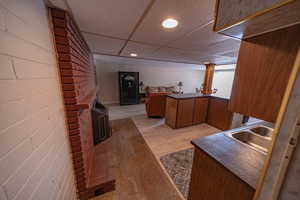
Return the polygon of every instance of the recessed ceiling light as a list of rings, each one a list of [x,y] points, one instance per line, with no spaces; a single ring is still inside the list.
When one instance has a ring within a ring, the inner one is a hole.
[[[210,62],[206,62],[208,61],[204,62],[204,64],[210,64]]]
[[[135,57],[137,57],[137,54],[135,53],[131,53],[130,56]]]
[[[170,18],[165,19],[162,23],[162,26],[165,28],[169,29],[174,28],[178,26],[178,21],[176,19]]]

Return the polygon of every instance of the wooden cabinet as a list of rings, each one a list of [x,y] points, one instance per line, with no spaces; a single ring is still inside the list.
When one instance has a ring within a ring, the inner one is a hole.
[[[222,130],[227,130],[231,128],[232,119],[233,117],[233,113],[229,111],[228,107],[229,101],[229,100],[216,97],[210,97],[209,102],[208,110],[207,115],[207,124],[208,124]]]
[[[166,104],[166,112],[165,114],[166,124],[173,128],[176,128],[177,114],[178,101],[177,100],[173,98],[167,97]]]
[[[166,124],[173,128],[180,128],[184,127],[198,124],[203,123],[207,123],[210,125],[222,130],[226,130],[231,128],[232,119],[234,114],[228,110],[228,106],[229,100],[223,98],[210,96],[206,96],[190,98],[183,98],[178,95],[177,94],[178,98],[167,97],[166,110],[166,114],[165,116],[166,120]]]
[[[195,99],[193,98],[189,99],[182,99],[178,101],[177,116],[177,126],[180,127],[184,127],[193,125],[194,109],[195,103]],[[199,109],[201,109],[200,107]]]
[[[205,152],[200,149],[195,148],[194,158],[191,179],[189,190],[188,200],[197,200],[201,199],[206,200],[252,200],[255,190],[250,186],[235,175],[221,164],[211,157]]]
[[[261,0],[245,0],[241,1],[233,0],[217,0],[216,5],[216,19],[214,25],[214,31],[222,33],[226,35],[231,36],[237,38],[248,38],[283,28],[300,22],[300,0],[266,0],[262,2]]]
[[[208,104],[209,98],[196,98],[194,104],[194,109],[193,124],[205,123],[204,122],[206,121],[207,113]]]
[[[293,66],[300,44],[299,36],[300,34],[300,25],[296,25],[291,27],[268,33],[242,41],[239,54],[235,75],[231,97],[229,105],[229,109],[234,112],[258,118],[271,122],[275,122]]]
[[[180,128],[193,125],[202,123],[206,121],[206,117],[208,102],[208,97],[185,98],[177,98],[167,97],[166,110],[166,124],[173,128]]]

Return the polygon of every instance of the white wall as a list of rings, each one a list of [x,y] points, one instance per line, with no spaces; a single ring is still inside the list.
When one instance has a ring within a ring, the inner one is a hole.
[[[49,28],[47,11],[43,0],[0,0],[0,7],[0,114],[0,200],[16,200],[39,199],[44,200],[67,199],[76,199],[76,192],[67,136],[66,127],[55,54],[51,34]]]
[[[215,71],[214,75],[213,80],[212,88],[215,89],[214,88],[218,89],[216,95],[223,97],[231,98],[230,97],[232,88],[234,77],[235,70],[230,70],[228,71]]]
[[[145,86],[176,86],[180,80],[183,82],[183,91],[186,93],[194,93],[196,88],[200,88],[203,82],[204,78],[204,71],[194,69],[184,68],[184,66],[181,68],[176,67],[172,68],[173,67],[155,66],[123,66],[118,64],[110,63],[106,63],[100,62],[96,60],[97,78],[99,90],[99,96],[100,100],[104,103],[118,103],[119,101],[118,73],[118,71],[130,71],[139,72],[139,77],[140,81],[143,81]]]

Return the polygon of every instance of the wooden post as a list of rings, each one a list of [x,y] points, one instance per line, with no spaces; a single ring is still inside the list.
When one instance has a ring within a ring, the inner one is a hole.
[[[207,95],[212,94],[212,83],[214,74],[215,64],[205,64],[206,68],[205,75],[204,83],[203,84],[202,94]]]

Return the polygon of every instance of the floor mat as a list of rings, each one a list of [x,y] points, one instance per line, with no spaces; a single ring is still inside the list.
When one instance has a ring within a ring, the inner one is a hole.
[[[160,159],[163,165],[177,187],[184,197],[187,199],[188,195],[190,181],[192,165],[193,161],[194,148],[189,148],[191,149],[188,149],[172,153],[161,157]]]

